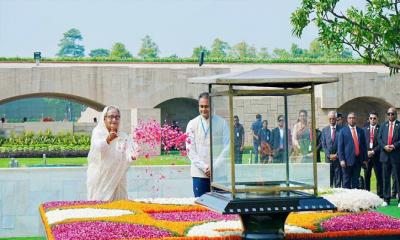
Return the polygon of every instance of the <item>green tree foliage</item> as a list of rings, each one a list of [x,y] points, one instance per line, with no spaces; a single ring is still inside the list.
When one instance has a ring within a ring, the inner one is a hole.
[[[311,58],[352,58],[352,52],[351,50],[347,48],[343,48],[339,50],[334,48],[331,48],[326,46],[318,39],[314,39],[310,44],[309,50],[307,55]]]
[[[289,52],[285,49],[280,48],[276,48],[274,49],[273,50],[273,57],[278,58],[288,58],[290,56]]]
[[[345,10],[336,7],[341,0],[302,0],[302,4],[291,16],[291,22],[293,26],[293,34],[299,37],[302,35],[304,28],[312,22],[318,27],[321,42],[324,46],[336,49],[341,53],[345,45],[349,47],[369,63],[380,63],[390,68],[391,73],[398,72],[400,68],[400,9],[400,1],[396,0],[365,0],[365,9],[356,9],[353,5]]]
[[[229,51],[230,47],[228,43],[218,38],[216,38],[213,42],[210,53],[210,57],[213,58],[223,58],[227,56],[227,52]]]
[[[321,41],[317,40],[319,39],[314,39],[310,44],[308,55],[309,57],[314,58],[319,58],[323,57],[326,53],[325,47],[324,46]]]
[[[138,56],[145,59],[152,58],[158,58],[160,51],[157,44],[153,41],[149,35],[146,35],[142,40],[142,44],[140,49],[138,53]]]
[[[171,55],[167,58],[173,59],[177,59],[180,57],[176,54],[173,54]]]
[[[351,49],[347,48],[344,48],[341,54],[340,54],[342,58],[353,58],[353,51],[352,53]]]
[[[84,56],[84,52],[85,50],[83,45],[80,45],[75,42],[84,40],[79,30],[75,28],[73,28],[62,34],[65,36],[59,41],[61,42],[57,45],[60,47],[59,53],[58,51],[57,56],[64,57],[82,57]]]
[[[204,46],[200,45],[201,46],[196,47],[193,49],[192,58],[199,58],[202,51],[203,52],[204,50],[205,56],[206,57],[208,57],[210,55],[210,51]]]
[[[229,55],[234,58],[240,58],[238,59],[249,58],[256,58],[256,48],[253,46],[251,46],[244,41],[241,42],[237,44],[232,47]]]
[[[106,49],[102,48],[97,48],[99,49],[93,49],[89,54],[90,57],[106,57],[110,56],[110,51]]]
[[[111,51],[110,56],[114,58],[130,58],[132,57],[131,53],[127,50],[124,44],[117,42],[112,47]]]
[[[293,57],[304,57],[307,55],[307,51],[308,50],[304,49],[299,48],[297,44],[292,43],[290,50],[290,55]]]
[[[264,48],[260,48],[257,54],[257,57],[261,59],[267,59],[271,57],[268,51],[268,48],[262,47]]]

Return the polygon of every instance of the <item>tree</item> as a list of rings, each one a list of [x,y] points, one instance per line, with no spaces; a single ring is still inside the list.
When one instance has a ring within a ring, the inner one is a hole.
[[[399,72],[400,66],[400,9],[400,1],[396,0],[367,0],[365,9],[357,9],[352,6],[344,11],[337,8],[337,5],[341,0],[303,0],[301,5],[291,16],[291,22],[293,26],[293,34],[299,37],[302,35],[304,28],[312,22],[319,28],[320,39],[324,46],[337,49],[341,52],[345,45],[349,47],[369,63],[380,63],[388,67],[391,73]]]
[[[197,47],[196,47],[193,49],[192,58],[199,58],[202,51],[203,52],[205,53],[205,57],[208,57],[210,55],[210,51],[205,47],[201,45]]]
[[[246,58],[256,58],[256,48],[253,46],[248,45],[245,41],[243,41],[233,46],[230,52],[230,56],[241,59]]]
[[[319,39],[314,39],[310,44],[309,50],[308,52],[308,56],[312,58],[320,58],[325,56],[325,51],[324,46],[321,41],[317,40]]]
[[[274,49],[273,50],[273,56],[276,58],[286,58],[290,56],[290,55],[287,51],[286,49],[276,48]]]
[[[348,48],[344,48],[340,51],[337,49],[325,46],[319,39],[315,39],[310,43],[310,47],[308,52],[308,56],[312,58],[352,58],[352,53]]]
[[[79,30],[75,28],[73,28],[62,34],[65,36],[59,41],[61,42],[57,45],[60,47],[59,53],[58,51],[57,56],[64,57],[82,57],[84,56],[84,52],[85,50],[83,45],[80,45],[75,42],[84,40]]]
[[[97,48],[99,49],[93,49],[89,54],[90,57],[108,57],[110,55],[110,51],[106,49],[102,48]]]
[[[168,57],[171,58],[177,59],[180,57],[176,54],[173,54]]]
[[[117,42],[112,47],[111,51],[110,56],[116,58],[131,58],[132,56],[130,52],[126,49],[124,44]]]
[[[160,51],[157,44],[153,41],[149,35],[146,35],[142,40],[142,45],[138,53],[138,56],[145,59],[150,58],[158,58],[158,55]]]
[[[229,44],[226,42],[225,42],[218,38],[216,38],[213,42],[211,49],[210,56],[210,57],[215,58],[223,58],[227,56],[227,52],[230,48]]]
[[[267,48],[263,47],[264,48],[260,48],[260,51],[259,49],[257,56],[259,57],[257,58],[264,59],[270,58],[270,55]]]
[[[351,49],[347,48],[344,48],[341,54],[340,54],[342,58],[353,58],[353,51],[352,53]]]
[[[297,44],[292,43],[290,51],[290,55],[293,57],[303,57],[307,54],[307,50],[305,49],[303,49],[299,48]]]

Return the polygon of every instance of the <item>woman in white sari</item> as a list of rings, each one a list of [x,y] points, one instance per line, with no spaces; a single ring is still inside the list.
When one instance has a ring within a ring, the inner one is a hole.
[[[98,124],[93,130],[91,140],[91,145],[88,157],[87,184],[88,200],[96,200],[109,201],[123,199],[127,199],[127,184],[126,173],[130,165],[131,161],[136,159],[136,153],[132,137],[125,133],[120,131],[120,112],[118,108],[114,106],[107,106],[103,111]]]

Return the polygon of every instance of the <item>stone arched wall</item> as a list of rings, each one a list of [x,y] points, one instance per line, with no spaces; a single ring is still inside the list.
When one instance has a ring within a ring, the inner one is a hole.
[[[382,122],[386,120],[386,112],[388,108],[393,106],[393,105],[380,98],[374,97],[358,97],[360,98],[355,98],[345,103],[338,108],[337,111],[342,113],[345,118],[349,112],[355,112],[357,115],[357,125],[361,127],[365,125],[367,121],[370,112],[377,112],[379,117],[379,122]]]
[[[337,109],[348,102],[359,98],[363,99],[374,98],[378,98],[384,102],[386,102],[395,107],[400,108],[400,74],[393,75],[376,73],[374,72],[352,72],[348,73],[330,73],[330,75],[336,75],[340,78],[338,82],[320,85],[316,89],[316,96],[321,98],[320,108],[324,109]],[[369,99],[367,102],[371,102]]]
[[[50,98],[55,98],[71,100],[85,105],[96,110],[97,111],[101,111],[105,106],[104,104],[82,97],[68,94],[60,93],[42,92],[44,93],[38,93],[26,94],[12,97],[0,100],[0,105],[3,104],[14,101],[22,99],[33,98],[43,98],[41,97]]]
[[[163,102],[157,105],[155,108],[161,108],[161,123],[167,123],[171,125],[175,120],[179,126],[184,132],[188,123],[188,122],[199,114],[198,109],[198,105],[197,100],[189,98],[175,98]]]

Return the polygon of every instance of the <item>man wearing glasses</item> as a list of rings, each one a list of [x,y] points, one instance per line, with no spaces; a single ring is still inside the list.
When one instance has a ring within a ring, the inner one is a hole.
[[[385,201],[381,206],[386,206],[390,204],[391,190],[391,176],[392,172],[396,186],[399,190],[400,170],[400,123],[396,120],[397,116],[397,112],[395,108],[392,107],[387,110],[388,119],[381,128],[379,133],[378,142],[381,148],[380,159],[381,164],[382,162],[383,184],[383,196]],[[400,202],[397,206],[400,207]]]
[[[354,189],[359,187],[359,180],[361,168],[362,164],[365,164],[368,159],[367,152],[367,148],[364,135],[364,130],[356,126],[357,119],[355,112],[350,112],[347,117],[348,126],[342,128],[339,133],[338,140],[338,156],[342,170],[343,182],[343,188]]]
[[[285,133],[285,124],[284,117],[283,115],[279,115],[277,119],[278,121],[278,127],[277,127],[272,130],[271,145],[273,152],[274,163],[284,163],[286,158],[285,150],[286,140],[284,133]],[[290,147],[291,141],[291,134],[290,129],[288,133],[289,145]]]
[[[375,112],[370,112],[368,120],[369,124],[364,128],[364,132],[367,145],[368,153],[368,160],[366,168],[364,169],[365,187],[366,190],[370,191],[370,185],[371,179],[372,169],[374,169],[376,180],[377,195],[383,199],[383,186],[382,169],[382,165],[379,160],[380,151],[380,147],[378,143],[378,136],[380,127],[378,123],[378,114]]]
[[[323,128],[321,137],[322,147],[325,153],[325,161],[330,164],[330,187],[340,188],[342,185],[342,173],[337,152],[338,150],[338,136],[340,129],[341,131],[341,126],[337,125],[337,115],[335,111],[330,111],[328,114],[329,125]]]

